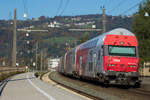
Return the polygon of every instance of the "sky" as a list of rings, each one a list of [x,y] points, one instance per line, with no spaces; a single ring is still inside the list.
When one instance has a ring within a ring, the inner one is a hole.
[[[13,18],[14,8],[17,8],[17,19],[24,19],[23,17],[24,13],[27,13],[27,18],[31,19],[32,18],[37,18],[41,16],[53,17],[61,15],[62,16],[73,16],[77,15],[96,14],[102,14],[102,12],[101,7],[104,6],[106,10],[106,14],[115,16],[120,15],[131,15],[137,11],[138,11],[138,7],[137,4],[138,4],[143,0],[0,0],[0,19],[11,19]]]

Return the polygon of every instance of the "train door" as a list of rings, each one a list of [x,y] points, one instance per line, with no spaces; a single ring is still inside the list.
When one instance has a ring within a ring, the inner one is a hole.
[[[104,56],[103,52],[104,54],[103,47],[102,45],[100,52],[100,71],[103,72],[103,54]]]
[[[80,56],[80,63],[79,76],[83,75],[82,74],[82,56]]]
[[[89,52],[89,56],[88,59],[89,57],[88,62],[88,70],[87,73],[88,71],[88,76],[91,77],[92,77],[93,71],[93,50],[90,50]]]
[[[95,77],[96,65],[97,61],[96,57],[97,57],[96,53],[93,53],[93,69],[92,67],[93,74],[94,78]]]
[[[64,69],[63,67],[64,71],[63,69],[64,73],[66,72],[67,60],[66,61],[67,57],[66,59],[67,53],[65,53],[64,62]]]
[[[65,73],[64,72],[64,56],[61,60],[61,72]]]

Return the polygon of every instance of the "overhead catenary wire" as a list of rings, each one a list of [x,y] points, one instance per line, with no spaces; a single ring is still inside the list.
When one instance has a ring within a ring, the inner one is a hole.
[[[106,8],[113,5],[111,4],[114,4],[114,0],[96,0],[96,2],[98,6],[99,8],[100,6],[100,9],[104,7],[106,7]]]
[[[107,4],[105,6],[109,4],[111,2],[108,3],[109,0],[105,0],[105,4]]]
[[[21,1],[23,2],[24,11],[25,13],[27,1],[25,0]]]
[[[27,0],[23,0],[24,13],[27,13]]]
[[[60,0],[60,1],[59,5],[57,9],[56,15],[57,17],[61,9],[63,4],[63,0]]]
[[[27,16],[27,12],[28,14],[27,10],[28,12],[27,5],[27,0],[23,0],[22,2],[23,2],[24,14],[25,19]]]
[[[96,4],[97,4],[98,8],[100,7],[100,9],[106,5],[104,4],[103,0],[96,0]],[[98,10],[98,13],[99,13],[99,10]],[[104,1],[106,1],[104,0]],[[101,10],[100,11],[101,11]]]
[[[99,6],[101,6],[99,2],[101,0],[96,0],[96,3],[99,9]]]
[[[101,8],[103,5],[103,7],[109,4],[107,2],[109,1],[105,0],[99,0],[101,3]]]
[[[111,3],[110,1],[108,6],[112,6],[112,3],[113,5],[115,1],[113,0],[111,0]]]
[[[102,0],[100,1],[104,1],[102,5],[103,6],[107,5],[105,4],[106,2],[106,0]]]
[[[97,0],[96,2],[102,5],[99,6],[105,5],[104,4],[103,0]],[[104,1],[105,1],[106,0],[104,0]]]
[[[70,1],[71,0],[67,0],[63,10],[61,11],[60,16],[63,15],[63,14],[68,6]]]
[[[141,1],[137,3],[123,12],[120,14],[122,15],[130,11],[141,4],[143,2]]]
[[[108,13],[109,13],[117,9],[118,8],[128,0],[121,0],[115,7],[108,11]]]

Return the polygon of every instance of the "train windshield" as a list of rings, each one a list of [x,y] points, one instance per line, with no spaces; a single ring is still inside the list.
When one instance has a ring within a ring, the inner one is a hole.
[[[108,47],[109,50],[108,49],[109,54],[109,55],[120,56],[130,56],[135,57],[136,55],[136,47],[132,47],[122,46],[109,46],[109,49]]]

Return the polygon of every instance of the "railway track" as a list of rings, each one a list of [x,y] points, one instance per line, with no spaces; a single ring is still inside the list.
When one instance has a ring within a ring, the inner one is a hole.
[[[131,92],[142,95],[149,96],[150,96],[150,91],[145,90],[141,89],[130,89],[127,91]]]
[[[70,87],[68,87],[62,84],[57,82],[57,81],[49,79],[49,73],[45,73],[44,75],[40,77],[40,79],[48,83],[50,83],[54,85],[52,86],[57,86],[62,87],[66,89],[68,89],[74,92],[86,97],[90,99],[87,100],[104,100],[102,99],[88,95],[77,90]]]
[[[78,85],[73,84],[67,83],[67,80],[63,81],[59,80],[56,80],[59,78],[53,77],[53,75],[55,76],[55,74],[51,74],[49,76],[50,79],[60,85],[73,91],[77,93],[85,96],[93,100],[122,100],[120,98],[115,96],[109,95],[105,94],[107,93],[99,92],[99,93],[96,91],[92,89],[84,88],[87,86],[88,88],[87,83],[80,84],[80,86]],[[74,79],[76,80],[75,77]],[[63,76],[62,74],[61,76]]]
[[[55,85],[60,85],[66,88],[79,94],[87,97],[93,100],[104,100],[104,99],[91,95],[79,90],[72,87],[66,85],[51,78],[52,80],[53,81],[58,84]]]
[[[90,95],[94,95],[92,96],[95,97],[99,96],[99,98],[102,97],[107,97],[102,99],[106,100],[104,99],[111,100],[149,100],[150,96],[150,92],[142,89],[143,88],[137,88],[139,89],[133,88],[127,89],[123,89],[119,87],[112,86],[111,88],[111,86],[107,88],[104,87],[99,84],[91,82],[86,81],[82,81],[74,78],[72,79],[63,75],[60,74],[56,72],[52,72],[54,73],[51,73],[50,78],[59,84],[63,84],[61,85],[71,89],[71,88],[75,89],[73,90],[80,93],[82,90],[83,94],[85,92],[90,92],[85,94],[88,94],[90,97]],[[72,85],[67,85],[70,84]],[[97,97],[96,99],[98,99]],[[78,90],[75,90],[76,89]],[[83,91],[84,90],[86,91]]]

